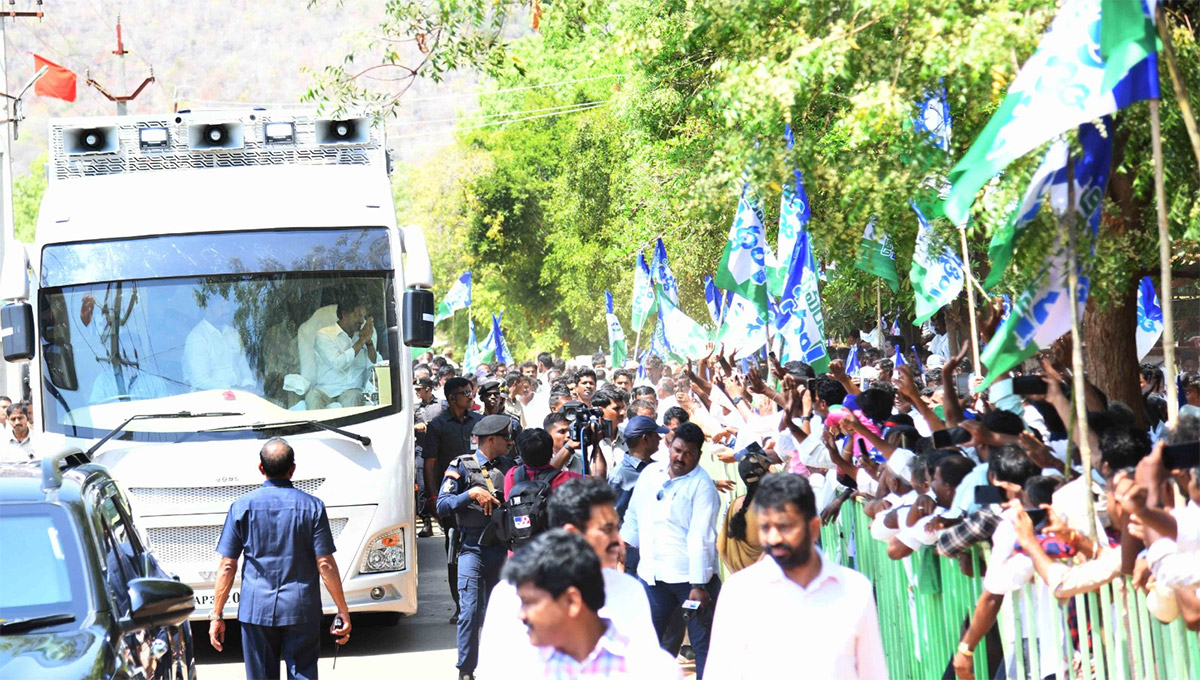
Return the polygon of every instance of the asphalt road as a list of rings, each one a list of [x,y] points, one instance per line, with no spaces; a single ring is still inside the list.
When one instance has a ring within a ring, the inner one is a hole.
[[[430,538],[418,539],[418,612],[415,616],[403,619],[395,626],[373,625],[359,617],[352,619],[353,629],[350,643],[338,650],[337,665],[333,668],[334,645],[330,636],[323,634],[319,672],[322,678],[348,678],[396,677],[402,673],[406,678],[455,678],[455,627],[448,623],[454,606],[447,584],[443,538],[436,534]],[[236,622],[227,622],[225,649],[218,654],[208,643],[208,624],[194,625],[193,630],[196,639],[198,675],[202,680],[240,680],[245,677],[239,631]]]

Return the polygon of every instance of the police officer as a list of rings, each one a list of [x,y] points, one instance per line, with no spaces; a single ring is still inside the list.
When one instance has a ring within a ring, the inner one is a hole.
[[[459,540],[457,581],[461,611],[457,624],[457,664],[460,680],[473,678],[478,656],[480,627],[492,587],[497,583],[506,555],[506,546],[495,538],[491,515],[502,504],[504,477],[513,464],[505,455],[512,440],[512,419],[506,415],[489,415],[480,420],[473,429],[477,444],[476,451],[456,458],[446,470],[437,500],[438,515],[454,514],[457,521]]]

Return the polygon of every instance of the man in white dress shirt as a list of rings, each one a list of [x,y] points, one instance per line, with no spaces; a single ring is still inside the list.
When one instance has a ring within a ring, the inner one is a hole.
[[[598,615],[610,620],[625,636],[633,639],[657,641],[644,588],[637,579],[617,570],[622,551],[614,490],[603,480],[593,476],[568,481],[552,492],[547,507],[550,528],[560,527],[584,537],[600,559],[604,584],[605,602]],[[514,671],[536,663],[537,651],[530,641],[528,631],[519,616],[521,601],[513,584],[502,580],[492,591],[481,632],[479,663],[476,669],[476,680],[511,677]]]
[[[765,476],[756,491],[754,502],[763,549],[772,559],[765,559],[730,576],[723,587],[714,622],[708,668],[711,677],[726,680],[771,678],[795,675],[826,680],[884,680],[888,678],[871,582],[859,573],[829,561],[815,545],[821,524],[808,480],[795,474],[778,473]],[[785,644],[764,631],[787,630]]]
[[[655,627],[662,644],[672,613],[688,602],[699,603],[687,622],[689,639],[695,654],[697,677],[704,678],[714,601],[720,588],[716,546],[716,524],[720,503],[713,480],[698,464],[705,436],[698,426],[689,422],[676,427],[670,449],[670,461],[654,463],[643,470],[636,484],[621,530],[621,537],[628,544],[639,549],[640,557],[637,573],[645,585]]]
[[[316,378],[312,387],[305,397],[307,408],[311,410],[326,408],[331,402],[337,402],[343,407],[361,406],[365,403],[362,389],[366,376],[366,372],[376,361],[374,318],[366,315],[365,305],[345,302],[337,304],[338,322],[320,330],[315,338]]]
[[[205,300],[204,317],[186,336],[182,366],[184,381],[195,391],[232,388],[253,389],[256,382],[248,364],[238,331],[231,324],[233,316],[232,304],[220,293],[210,293]]]

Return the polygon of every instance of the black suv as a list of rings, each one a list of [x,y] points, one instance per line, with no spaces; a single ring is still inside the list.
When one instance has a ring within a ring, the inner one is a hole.
[[[104,467],[93,463],[77,449],[69,449],[35,463],[0,463],[0,678],[193,678],[195,674],[191,630],[186,621],[194,609],[193,590],[162,570],[135,529],[128,500]]]

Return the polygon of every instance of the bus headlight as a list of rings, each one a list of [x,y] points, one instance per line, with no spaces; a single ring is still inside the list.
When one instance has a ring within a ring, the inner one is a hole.
[[[377,535],[368,543],[368,547],[359,570],[362,573],[373,573],[404,570],[406,566],[406,559],[404,537],[404,529],[396,528]]]

